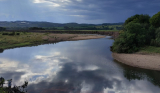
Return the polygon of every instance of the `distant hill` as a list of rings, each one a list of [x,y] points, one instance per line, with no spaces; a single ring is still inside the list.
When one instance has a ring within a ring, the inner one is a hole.
[[[12,22],[4,21],[0,21],[0,26],[3,27],[62,27],[65,25],[63,24],[56,23],[46,22],[39,22],[25,21],[10,21]]]
[[[94,26],[94,24],[85,24],[71,23],[63,23],[65,24],[58,23],[44,22],[36,22],[32,21],[34,22],[30,21],[10,21],[12,22],[6,21],[0,21],[0,27],[62,27],[67,26],[71,27],[86,26]]]
[[[96,29],[96,26],[100,26],[104,25],[102,26],[117,25],[121,25],[124,23],[111,23],[95,24],[86,24],[70,23],[58,23],[44,22],[28,21],[0,21],[0,27],[6,27],[8,29],[15,29],[13,30],[20,29],[27,29],[31,27],[39,27],[47,29],[53,29],[51,28],[58,29],[66,29],[64,28],[71,29],[88,29],[86,30],[90,29],[93,30],[91,29]]]

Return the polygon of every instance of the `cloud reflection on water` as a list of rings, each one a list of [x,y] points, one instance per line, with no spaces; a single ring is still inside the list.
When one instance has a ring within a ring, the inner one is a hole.
[[[111,46],[113,41],[108,39],[94,39],[92,40],[73,41],[67,42],[62,42],[55,45],[45,45],[37,46],[37,48],[34,47],[14,49],[0,54],[0,71],[1,71],[0,75],[8,79],[12,78],[16,85],[20,85],[25,80],[29,80],[28,93],[155,93],[160,90],[160,88],[154,85],[154,82],[151,82],[146,79],[147,75],[151,77],[148,79],[152,79],[159,80],[154,78],[153,75],[147,74],[148,72],[138,70],[136,71],[137,75],[136,76],[140,75],[141,76],[138,72],[145,74],[145,78],[139,79],[133,77],[129,82],[129,78],[126,76],[133,76],[129,74],[133,68],[127,68],[120,65],[114,62],[109,49],[109,46]],[[18,57],[19,56],[21,57],[21,55],[16,56],[6,56],[12,54],[16,49],[19,55],[21,52],[28,53],[23,56],[23,60]],[[8,65],[5,68],[4,65]],[[28,50],[33,50],[29,52]],[[25,60],[25,62],[22,61]]]

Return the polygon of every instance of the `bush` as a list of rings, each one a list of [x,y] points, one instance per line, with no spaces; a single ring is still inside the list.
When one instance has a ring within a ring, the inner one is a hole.
[[[2,33],[2,35],[8,35],[8,33]]]
[[[20,35],[20,33],[16,33],[16,35]]]
[[[7,35],[12,35],[10,36],[17,34],[14,32],[11,33]]]

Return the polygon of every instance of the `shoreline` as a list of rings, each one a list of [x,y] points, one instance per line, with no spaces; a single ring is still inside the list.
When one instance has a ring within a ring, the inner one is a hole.
[[[90,35],[78,34],[78,36],[74,37],[69,40],[65,40],[68,41],[72,41],[83,40],[94,39],[105,38],[107,36],[105,35]]]
[[[119,62],[130,66],[135,67],[146,69],[160,71],[160,54],[140,54],[136,53],[132,54],[116,53],[112,53],[112,57]]]
[[[19,42],[12,44],[8,45],[8,44],[4,46],[3,47],[5,48],[0,48],[0,53],[1,53],[6,49],[10,49],[20,47],[35,46],[44,44],[55,43],[65,41],[71,41],[84,40],[93,39],[104,38],[107,36],[103,35],[94,35],[80,34],[49,34],[47,37],[46,35],[41,37],[41,40],[38,39],[36,42],[32,42],[32,41],[17,43]]]

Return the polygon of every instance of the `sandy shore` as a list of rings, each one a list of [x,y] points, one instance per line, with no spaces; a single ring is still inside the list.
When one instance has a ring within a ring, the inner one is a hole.
[[[43,39],[48,39],[49,41],[56,41],[56,40],[60,41],[70,41],[81,40],[92,39],[103,38],[107,36],[103,35],[93,35],[87,34],[89,35],[85,34],[51,34],[48,36],[43,37]],[[55,40],[55,38],[54,38],[52,36],[57,37],[59,37]]]
[[[112,53],[113,58],[120,62],[125,64],[128,65],[135,67],[137,67],[146,69],[155,70],[159,70],[160,72],[160,55],[158,54],[153,54],[155,55],[151,54],[144,54],[146,55],[140,54],[124,54]]]
[[[75,37],[70,39],[73,40],[81,40],[92,39],[103,38],[107,36],[101,35],[78,35]]]

